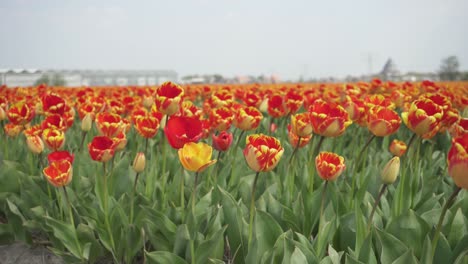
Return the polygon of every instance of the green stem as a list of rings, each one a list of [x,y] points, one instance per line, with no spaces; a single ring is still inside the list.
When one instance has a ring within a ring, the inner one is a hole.
[[[293,160],[294,162],[294,157],[298,150],[302,139],[302,137],[299,137],[298,141],[292,153],[288,163],[287,169],[285,174],[287,178],[289,187],[290,201],[293,199],[294,193],[295,178],[296,174],[295,175],[296,170],[293,170],[294,173],[290,174],[286,173],[289,172],[292,165]]]
[[[457,196],[461,189],[460,187],[457,187],[449,198],[446,202],[442,210],[437,226],[435,232],[434,237],[431,244],[432,244],[431,259],[435,258],[434,257],[436,248],[443,222],[445,216],[448,209]]]
[[[213,181],[213,186],[216,186],[217,184],[218,171],[218,167],[220,162],[220,158],[222,153],[222,151],[218,151],[217,160],[217,161],[213,169],[214,175],[213,179],[214,183]],[[212,179],[212,178],[210,175],[210,183]]]
[[[83,150],[83,146],[87,133],[87,131],[83,131],[82,136],[81,142],[79,147],[78,152],[81,152],[82,148]]]
[[[377,197],[373,206],[371,213],[369,217],[368,224],[368,229],[367,227],[368,232],[370,231],[372,224],[373,216],[375,212],[379,202],[385,191],[388,185],[387,184],[383,184]]]
[[[258,177],[260,172],[258,171],[255,176],[252,188],[251,197],[250,211],[249,218],[249,233],[248,244],[248,248],[250,248],[253,232],[253,223],[255,211],[255,194]]]
[[[132,225],[133,221],[134,213],[134,209],[135,197],[137,184],[140,173],[137,173],[135,177],[135,179],[132,193],[131,198],[131,204],[130,217],[130,221],[129,221]]]
[[[192,213],[195,220],[195,210],[196,200],[197,194],[196,196],[198,182],[199,172],[197,172],[195,173],[194,188],[192,194]]]
[[[405,154],[408,153],[411,146],[417,136],[414,132],[413,134],[409,141],[407,145],[407,148]]]
[[[328,184],[329,181],[327,179],[324,184],[324,187],[322,191],[321,199],[320,216],[320,223],[322,223],[323,214],[325,201],[326,197],[326,191]]]
[[[312,135],[312,138],[309,144],[309,158],[308,162],[309,176],[309,191],[312,192],[314,187],[314,171],[313,160],[314,156],[311,152],[313,148],[314,143],[315,135]]]
[[[68,207],[68,211],[71,225],[74,227],[72,228],[76,230],[73,213],[72,210],[72,206],[70,202],[68,194],[66,188],[66,186],[63,186],[63,189],[66,202]],[[82,255],[81,257],[82,251],[80,241],[79,242],[77,235],[76,237],[76,233],[74,237],[76,243],[78,247],[78,250],[80,254],[79,258],[83,259]]]
[[[320,139],[317,146],[316,147],[313,154],[314,158],[317,156],[320,150],[322,144],[325,138],[325,137],[320,135],[320,137],[319,135]]]
[[[105,225],[110,239],[112,250],[114,252],[111,252],[114,257],[115,260],[119,260],[115,257],[115,245],[112,231],[109,220],[108,197],[109,198],[107,182],[107,177],[106,164],[107,163],[103,162],[104,178],[103,180],[104,198],[103,204]]]
[[[180,202],[182,210],[183,211],[185,207],[185,193],[184,189],[185,185],[184,181],[185,179],[184,174],[183,167],[181,167],[181,172],[180,186]]]

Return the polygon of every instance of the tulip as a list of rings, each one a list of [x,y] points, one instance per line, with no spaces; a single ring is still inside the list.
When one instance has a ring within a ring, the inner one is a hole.
[[[91,113],[86,113],[84,117],[81,122],[81,130],[84,132],[89,132],[91,130],[93,121],[93,118]]]
[[[47,147],[52,150],[55,151],[59,149],[64,148],[63,147],[65,143],[65,135],[63,131],[56,129],[48,129],[50,128],[43,130],[42,137]]]
[[[296,135],[300,137],[306,137],[311,135],[313,130],[310,121],[308,113],[300,113],[302,114],[297,114],[291,115],[291,131]]]
[[[254,130],[257,129],[263,117],[262,113],[256,108],[251,106],[250,107],[240,108],[237,110],[235,115],[233,121],[234,126],[244,131]]]
[[[213,146],[216,150],[224,152],[225,151],[231,146],[233,139],[233,134],[226,131],[222,131],[219,135],[212,134],[212,138]]]
[[[367,120],[367,125],[369,130],[376,136],[382,137],[390,135],[396,133],[400,126],[401,120],[398,114],[393,110],[389,108],[379,106],[375,106],[369,109]]]
[[[56,129],[65,131],[67,127],[66,120],[63,119],[62,116],[61,116],[57,114],[50,114],[42,121],[41,126],[42,130],[44,130],[48,128],[52,129]]]
[[[136,155],[132,165],[133,170],[137,173],[142,173],[145,168],[146,159],[145,158],[145,154],[142,152],[138,152],[137,155]]]
[[[13,123],[9,123],[4,125],[4,130],[5,132],[8,136],[13,138],[19,135],[23,129],[25,127],[22,125],[17,125]]]
[[[211,160],[212,152],[212,147],[202,142],[197,143],[191,142],[187,142],[183,147],[178,150],[179,159],[181,163],[186,170],[199,173],[206,169],[207,167],[216,163],[216,160]]]
[[[294,133],[295,132],[291,131],[290,125],[288,125],[288,138],[291,145],[291,146],[299,148],[305,147],[310,141],[312,137],[312,135],[309,135],[304,137],[300,137]],[[299,143],[299,138],[300,138],[300,142]]]
[[[381,173],[381,178],[383,183],[386,184],[391,184],[395,182],[399,173],[400,165],[400,160],[398,156],[394,157],[388,162],[384,168]]]
[[[182,87],[174,83],[169,81],[164,83],[156,90],[155,99],[155,104],[158,110],[162,113],[166,115],[170,116],[178,112],[184,95],[184,91]]]
[[[389,147],[389,151],[395,156],[399,157],[403,156],[407,149],[405,142],[395,139],[391,142],[391,143]]]
[[[159,122],[156,118],[149,115],[147,115],[143,117],[140,117],[136,119],[135,128],[140,135],[145,138],[153,138],[156,134],[158,131],[159,126]]]
[[[275,94],[268,99],[268,106],[267,111],[270,116],[274,118],[279,118],[284,116],[287,114],[283,98],[280,94]]]
[[[344,159],[343,157],[331,152],[320,152],[317,156],[315,160],[316,168],[319,176],[324,180],[329,181],[333,181],[337,179],[342,173],[346,167],[344,163]]]
[[[402,112],[402,117],[403,121],[407,127],[417,135],[425,139],[432,138],[438,131],[440,127],[441,120],[443,116],[443,109],[439,105],[435,104],[432,100],[428,99],[420,99],[415,101],[411,104],[410,109],[406,112]]]
[[[11,106],[7,113],[7,116],[9,120],[12,124],[19,125],[23,125],[23,126],[30,122],[33,118],[35,114],[35,112],[33,108],[32,108],[27,104],[23,101],[21,101]]]
[[[67,160],[59,160],[61,161],[56,161],[50,164],[49,165],[48,167],[44,168],[43,172],[50,184],[51,184],[56,187],[62,187],[67,185],[71,182],[72,178],[73,171],[72,168],[72,164]]]
[[[456,123],[452,125],[449,131],[453,138],[460,137],[468,133],[468,118],[460,118]]]
[[[448,172],[454,181],[455,185],[463,189],[468,189],[468,134],[464,134],[463,136],[456,138],[452,139],[452,146],[449,151],[447,160],[448,162]]]
[[[303,103],[303,96],[300,94],[294,89],[290,89],[286,94],[284,98],[285,104],[285,106],[287,114],[293,114],[297,112],[302,105]]]
[[[116,148],[114,141],[108,137],[104,136],[96,136],[92,141],[92,142],[88,144],[88,150],[90,155],[93,160],[100,162],[106,162],[110,160],[113,156],[115,151],[115,146]]]
[[[172,116],[168,121],[164,129],[165,134],[169,143],[173,148],[178,149],[182,148],[186,143],[191,142],[198,142],[201,138],[203,134],[202,126],[202,122],[198,118],[192,117],[182,117]]]
[[[2,121],[6,119],[7,117],[6,111],[2,108],[4,107],[0,107],[0,121]]]
[[[53,164],[52,163],[57,161],[66,160],[70,162],[71,163],[73,163],[74,159],[74,155],[67,151],[54,151],[49,154],[47,158],[48,158],[48,160],[49,164]]]
[[[38,135],[33,135],[35,136],[27,136],[26,138],[26,142],[28,147],[31,152],[37,155],[43,152],[44,148],[44,144],[42,140]]]
[[[45,115],[51,115],[55,114],[59,115],[63,115],[65,111],[65,107],[66,105],[65,101],[62,97],[57,94],[53,93],[45,94],[42,98],[42,110]]]
[[[249,167],[253,170],[257,172],[267,172],[273,170],[277,165],[279,161],[283,154],[284,150],[281,145],[279,140],[273,137],[260,134],[256,134],[246,137],[246,146],[243,152],[246,161]]]
[[[109,137],[113,137],[115,136],[123,130],[123,126],[122,119],[119,115],[112,113],[105,112],[97,114],[96,119],[96,124],[99,134],[105,136]]]
[[[225,131],[229,129],[233,120],[234,116],[232,112],[229,108],[225,107],[220,107],[222,108],[216,108],[211,111],[209,119],[212,127],[219,131]]]
[[[336,137],[342,135],[345,131],[345,130],[352,122],[349,117],[349,115],[343,107],[334,103],[328,103],[320,99],[314,102],[309,108],[310,118],[314,133],[322,136],[329,137]]]

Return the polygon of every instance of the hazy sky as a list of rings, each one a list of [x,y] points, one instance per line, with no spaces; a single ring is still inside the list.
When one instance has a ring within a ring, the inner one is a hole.
[[[98,1],[0,0],[0,68],[130,69],[173,69],[181,75],[200,73],[218,73],[230,76],[241,74],[277,74],[283,78],[296,78],[304,74],[308,77],[344,76],[368,73],[371,65],[373,71],[379,71],[387,58],[391,57],[400,71],[436,71],[439,67],[441,59],[450,55],[457,55],[462,69],[468,69],[468,21],[466,17],[468,0],[362,0],[322,1],[306,0],[302,1],[248,0],[204,0],[130,1],[104,0]]]

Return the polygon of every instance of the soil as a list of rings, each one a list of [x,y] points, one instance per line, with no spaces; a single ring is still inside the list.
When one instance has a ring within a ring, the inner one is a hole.
[[[60,258],[54,255],[48,250],[44,247],[40,246],[32,247],[26,244],[22,243],[16,243],[9,245],[4,245],[0,246],[0,264],[64,264],[64,261]]]

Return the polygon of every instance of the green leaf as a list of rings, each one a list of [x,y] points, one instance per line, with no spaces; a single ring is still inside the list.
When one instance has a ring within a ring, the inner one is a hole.
[[[151,263],[158,264],[170,264],[168,263],[175,264],[188,264],[185,260],[178,256],[170,252],[164,251],[155,251],[153,252],[145,252],[145,253],[148,263],[153,264]]]
[[[355,259],[355,258],[348,254],[346,254],[346,256],[345,263],[348,264],[366,264],[363,262],[361,262]]]
[[[293,252],[290,259],[290,264],[307,264],[308,262],[306,257],[302,251],[298,248],[296,247]]]
[[[468,263],[468,249],[464,251],[455,259],[456,260],[452,263],[457,264],[464,264]]]
[[[429,231],[429,227],[425,221],[414,213],[412,210],[408,210],[407,212],[401,215],[389,223],[387,229],[388,233],[396,237],[400,240],[406,245],[410,245],[416,256],[421,256],[422,243],[420,242],[424,241],[426,235]]]
[[[197,247],[196,252],[196,263],[207,263],[208,259],[222,258],[223,253],[224,249],[224,238],[223,234],[226,229],[226,227],[224,228],[219,230],[209,239],[204,241]]]
[[[467,235],[467,222],[465,217],[461,209],[462,208],[459,208],[456,213],[450,226],[450,232],[448,235],[448,239],[449,243],[452,248],[456,247],[459,242],[463,237]]]
[[[418,262],[416,258],[413,254],[411,250],[408,250],[405,254],[401,256],[396,260],[391,264],[418,264]]]
[[[423,244],[420,259],[420,263],[432,263],[432,247],[431,240],[428,234],[426,237]]]
[[[179,255],[185,255],[187,246],[190,239],[190,235],[187,224],[183,224],[178,226],[175,237],[174,244],[173,253]]]
[[[82,252],[82,248],[78,241],[77,234],[75,228],[70,224],[54,219],[50,217],[46,216],[46,224],[52,228],[54,236],[59,239],[62,244],[76,257],[81,259],[83,257]]]
[[[374,230],[380,244],[381,251],[380,254],[380,263],[391,263],[399,257],[408,251],[407,246],[402,242],[391,234],[383,232],[375,228]]]
[[[455,264],[456,260],[457,259],[458,259],[464,255],[466,255],[468,252],[467,253],[468,245],[468,236],[466,236],[461,240],[460,240],[455,248],[454,248],[452,256],[452,260]]]
[[[279,224],[273,219],[271,215],[265,212],[261,211],[256,211],[255,220],[255,230],[254,230],[258,245],[258,252],[264,252],[268,250],[273,247],[275,242],[278,238],[283,232]]]

